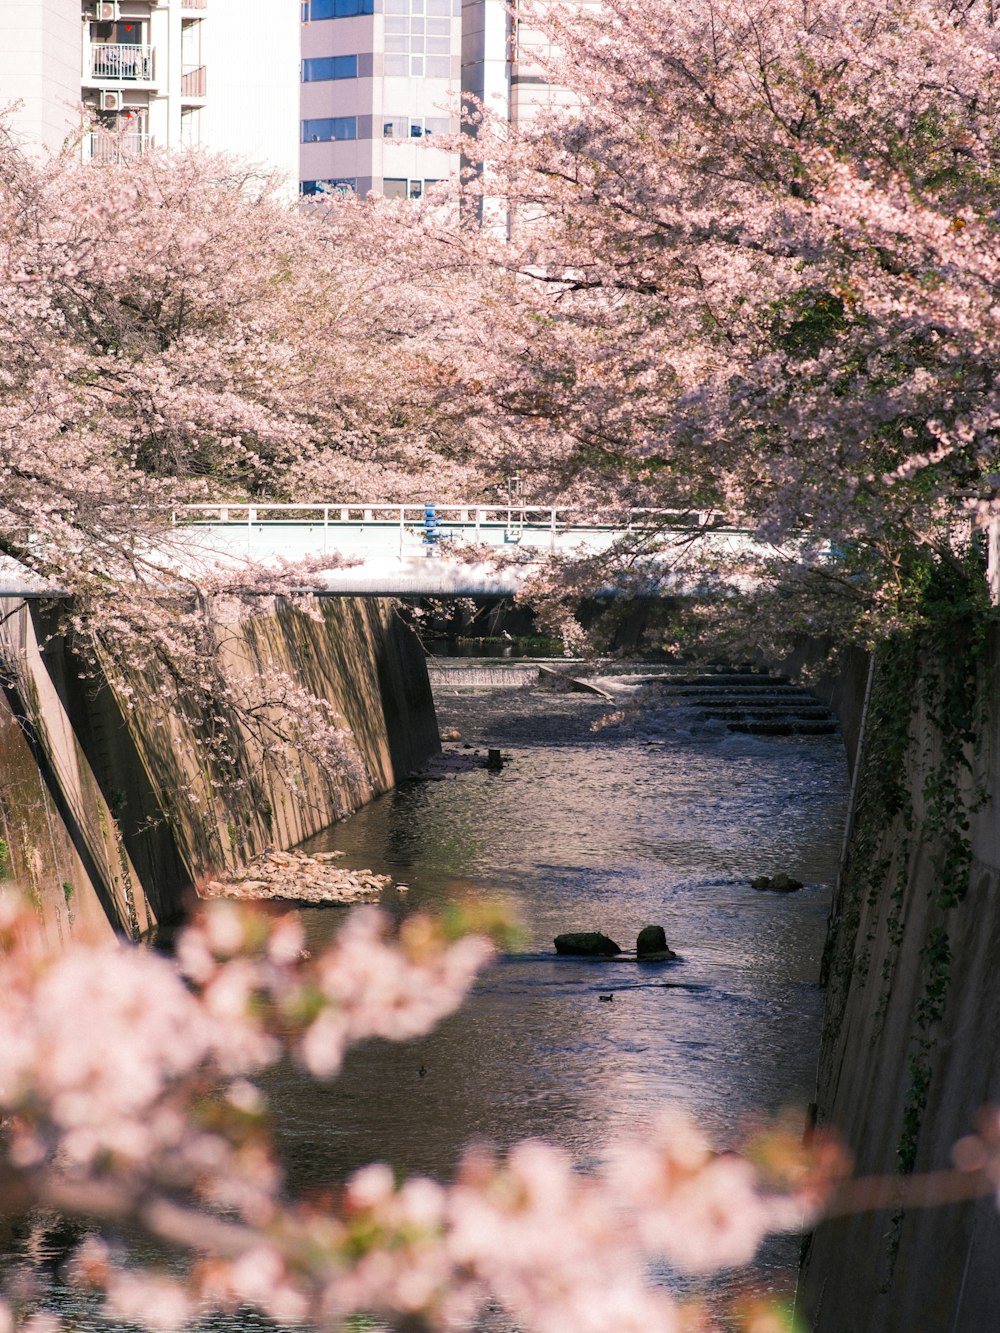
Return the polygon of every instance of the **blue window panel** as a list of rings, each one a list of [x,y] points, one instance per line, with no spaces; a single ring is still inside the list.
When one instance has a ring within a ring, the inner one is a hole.
[[[357,136],[357,117],[335,117],[306,120],[302,122],[302,143],[323,142],[337,140],[355,140]]]
[[[374,13],[374,0],[311,0],[310,9],[310,16],[313,21],[317,20],[364,15],[370,15]]]
[[[304,59],[302,65],[302,81],[307,82],[357,78],[357,55]]]
[[[355,179],[339,178],[335,179],[308,181],[300,181],[299,187],[300,193],[304,196],[327,195],[350,195],[356,193],[357,183]]]

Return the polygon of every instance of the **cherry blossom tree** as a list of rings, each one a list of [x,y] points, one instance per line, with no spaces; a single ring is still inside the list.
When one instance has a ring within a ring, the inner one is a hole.
[[[271,182],[225,160],[197,154],[150,155],[121,166],[87,167],[67,155],[39,163],[30,159],[0,130],[0,552],[67,594],[66,623],[127,706],[131,699],[128,669],[150,665],[159,674],[166,705],[205,719],[227,709],[250,732],[259,751],[292,770],[303,744],[336,773],[354,762],[340,722],[285,678],[233,684],[219,664],[220,602],[241,603],[245,614],[277,594],[312,612],[295,590],[303,572],[238,565],[212,570],[193,564],[170,517],[183,502],[216,499],[412,498],[429,472],[458,496],[477,479],[455,458],[453,417],[433,410],[441,391],[442,357],[435,351],[453,310],[444,267],[430,277],[392,246],[393,210],[350,206],[304,213],[282,204]]]
[[[410,914],[395,928],[375,908],[353,912],[322,954],[307,958],[297,917],[266,918],[230,903],[216,903],[181,936],[175,960],[135,946],[80,943],[57,953],[43,946],[33,912],[8,894],[0,900],[0,979],[6,999],[0,1024],[0,1107],[4,1118],[0,1194],[6,1218],[25,1216],[39,1206],[88,1224],[89,1234],[71,1261],[72,1281],[105,1290],[111,1314],[155,1328],[176,1329],[209,1309],[253,1305],[280,1321],[338,1328],[351,1313],[374,1313],[401,1329],[468,1327],[487,1298],[498,1301],[526,1329],[673,1330],[701,1324],[645,1276],[649,1258],[666,1258],[680,1272],[705,1273],[749,1262],[766,1232],[798,1228],[813,1216],[843,1170],[838,1148],[818,1139],[806,1146],[786,1129],[761,1130],[738,1154],[717,1154],[683,1112],[670,1112],[647,1142],[617,1145],[599,1175],[579,1175],[566,1153],[542,1143],[523,1142],[501,1158],[485,1148],[468,1150],[450,1187],[426,1179],[397,1180],[385,1165],[363,1167],[331,1206],[288,1199],[267,1129],[266,1104],[253,1079],[281,1058],[292,1058],[317,1079],[335,1077],[348,1046],[373,1036],[400,1041],[426,1032],[459,1002],[493,948],[483,928],[502,940],[504,920],[483,906],[454,909],[441,921]],[[115,1251],[102,1234],[107,1227],[165,1246],[174,1256],[169,1270],[151,1271]],[[26,1272],[8,1271],[6,1320],[29,1321],[45,1298]]]
[[[957,562],[966,503],[990,505],[996,482],[997,233],[996,216],[998,30],[991,4],[896,0],[701,0],[680,7],[651,0],[609,0],[600,6],[520,4],[517,21],[546,35],[536,61],[551,83],[570,91],[523,126],[510,126],[488,106],[472,109],[475,131],[464,147],[477,173],[466,188],[484,198],[486,226],[470,247],[517,278],[505,320],[502,372],[470,388],[515,428],[535,486],[598,500],[715,510],[776,542],[806,534],[827,561],[806,583],[814,631],[824,618],[848,627],[899,624],[928,565]],[[497,236],[497,209],[509,218],[509,238]]]
[[[176,1330],[212,1311],[254,1307],[282,1323],[339,1329],[354,1314],[374,1315],[386,1327],[443,1331],[473,1327],[485,1303],[499,1303],[518,1327],[543,1333],[618,1328],[673,1333],[719,1327],[710,1311],[678,1299],[648,1275],[652,1261],[691,1276],[747,1265],[765,1234],[806,1228],[822,1213],[901,1205],[924,1206],[998,1193],[1000,1136],[996,1112],[956,1148],[955,1165],[930,1176],[850,1181],[840,1146],[789,1121],[761,1125],[726,1153],[714,1150],[685,1111],[666,1110],[643,1140],[609,1145],[601,1165],[583,1174],[564,1151],[534,1140],[516,1144],[502,1157],[485,1145],[467,1150],[450,1185],[423,1178],[399,1179],[383,1164],[361,1167],[337,1196],[303,1200],[287,1195],[257,1077],[284,1058],[318,1079],[335,1078],[348,1047],[372,1037],[400,1041],[425,1033],[456,1006],[510,929],[503,916],[482,903],[453,907],[440,920],[413,913],[395,925],[375,908],[355,910],[320,954],[309,957],[297,916],[267,917],[235,903],[215,902],[183,932],[173,958],[130,944],[77,940],[67,949],[45,945],[31,906],[0,895],[0,982],[6,1000],[0,1018],[0,1205],[7,1220],[29,1219],[39,1207],[82,1225],[86,1233],[66,1265],[67,1281],[104,1293],[108,1314],[154,1329]],[[29,1263],[10,1262],[0,1282],[0,1318],[6,1328],[55,1330],[59,1324]],[[768,1302],[746,1300],[738,1327],[757,1333],[778,1327]],[[150,1240],[162,1266],[150,1265]]]

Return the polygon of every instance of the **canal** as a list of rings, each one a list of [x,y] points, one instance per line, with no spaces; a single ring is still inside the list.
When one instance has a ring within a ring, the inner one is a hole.
[[[405,906],[435,906],[469,890],[507,900],[524,926],[525,945],[487,971],[462,1010],[428,1038],[402,1046],[375,1042],[352,1053],[337,1083],[317,1088],[283,1068],[268,1079],[292,1187],[311,1191],[339,1181],[373,1157],[405,1171],[448,1177],[465,1142],[484,1138],[501,1147],[533,1135],[566,1146],[584,1169],[599,1159],[609,1138],[642,1133],[667,1101],[688,1106],[719,1143],[731,1142],[754,1115],[810,1102],[823,1005],[818,972],[849,787],[842,744],[836,736],[763,737],[737,734],[628,677],[609,675],[597,681],[615,699],[536,688],[479,690],[443,688],[436,699],[441,729],[462,735],[447,751],[469,760],[497,746],[507,758],[500,773],[478,767],[408,783],[312,841],[307,850],[340,850],[347,866],[373,868],[409,885]],[[552,937],[565,930],[602,930],[628,950],[646,924],[662,924],[679,959],[669,964],[639,965],[632,956],[601,963],[555,957]],[[756,1279],[774,1290],[789,1288],[799,1245],[790,1238],[769,1243],[757,1267]],[[749,878],[779,870],[806,882],[801,892],[785,895],[753,891]],[[304,913],[310,941],[318,945],[336,926],[340,910],[315,908]]]

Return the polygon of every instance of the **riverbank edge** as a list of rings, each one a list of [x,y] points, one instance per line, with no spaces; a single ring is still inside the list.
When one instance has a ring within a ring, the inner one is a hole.
[[[279,598],[258,613],[230,615],[220,635],[222,669],[229,680],[252,682],[276,673],[327,702],[342,721],[357,761],[355,774],[333,774],[305,756],[281,768],[262,755],[232,715],[214,719],[238,739],[236,760],[225,771],[208,755],[198,733],[205,720],[164,704],[167,693],[155,670],[137,668],[125,685],[135,702],[129,706],[75,650],[52,606],[10,598],[0,600],[0,652],[11,676],[0,695],[0,878],[14,881],[30,895],[45,933],[58,941],[86,928],[137,938],[185,916],[199,884],[231,875],[269,849],[286,850],[333,823],[421,767],[441,747],[423,650],[386,598],[325,598],[310,616]]]
[[[878,653],[868,691],[855,679],[853,709],[866,711],[849,836],[831,914],[824,970],[827,993],[817,1095],[818,1122],[831,1125],[847,1141],[859,1174],[890,1176],[948,1168],[953,1144],[975,1129],[980,1108],[1000,1098],[1000,876],[1000,627],[970,630],[968,653],[958,632],[946,645],[912,642]],[[995,1277],[1000,1225],[995,1199],[922,1209],[884,1209],[822,1224],[805,1245],[799,1305],[813,1333],[980,1333],[1000,1322],[1000,1294]]]

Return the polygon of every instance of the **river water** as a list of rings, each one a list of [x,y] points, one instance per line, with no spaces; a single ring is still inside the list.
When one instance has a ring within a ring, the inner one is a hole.
[[[584,1168],[598,1159],[609,1138],[644,1132],[665,1102],[682,1103],[724,1145],[754,1115],[811,1101],[822,1004],[817,978],[847,799],[847,771],[838,737],[757,737],[733,734],[679,705],[655,700],[633,709],[640,688],[623,676],[599,681],[617,700],[533,688],[487,692],[446,689],[436,699],[442,731],[455,727],[476,751],[498,745],[509,758],[500,773],[478,768],[439,780],[412,781],[311,841],[307,850],[342,850],[346,866],[373,868],[409,885],[406,906],[433,906],[469,889],[508,900],[524,925],[526,944],[485,973],[463,1009],[427,1038],[404,1045],[373,1043],[353,1052],[336,1084],[317,1088],[283,1070],[269,1084],[292,1185],[309,1190],[340,1180],[359,1164],[379,1157],[403,1171],[449,1177],[463,1144],[485,1138],[501,1146],[537,1135],[568,1148]],[[640,966],[633,957],[601,962],[556,958],[552,938],[563,930],[602,930],[628,950],[642,925],[662,923],[678,961]],[[788,1286],[798,1243],[787,1239],[769,1244],[756,1274],[768,1287]],[[806,882],[799,894],[755,893],[747,881],[783,870]],[[337,924],[338,909],[304,912],[311,944],[319,944]]]
[[[353,1051],[336,1083],[319,1087],[285,1065],[265,1078],[292,1189],[311,1193],[341,1181],[365,1161],[385,1159],[400,1170],[449,1178],[464,1143],[483,1138],[502,1147],[534,1135],[567,1147],[583,1169],[598,1161],[609,1139],[643,1132],[667,1101],[689,1107],[721,1146],[735,1138],[749,1117],[810,1101],[823,1002],[817,979],[847,800],[846,763],[838,737],[763,738],[732,734],[688,708],[653,698],[634,708],[641,688],[624,676],[598,680],[617,700],[533,688],[480,691],[446,690],[436,699],[442,731],[456,728],[471,748],[447,747],[467,756],[498,746],[509,759],[499,773],[477,766],[443,779],[410,781],[307,844],[307,851],[341,850],[346,866],[373,868],[409,885],[405,907],[435,906],[470,890],[507,899],[524,925],[525,945],[484,973],[462,1010],[428,1037],[408,1044],[371,1043]],[[552,937],[565,930],[600,929],[631,950],[642,925],[662,923],[677,961],[640,965],[630,957],[598,962],[555,957]],[[799,1241],[786,1237],[766,1244],[753,1274],[758,1284],[777,1292],[791,1289]],[[93,1300],[55,1281],[48,1298],[79,1330],[108,1330]],[[792,896],[754,892],[748,878],[783,870],[806,882]],[[310,945],[321,944],[342,921],[342,908],[304,911]],[[58,1231],[34,1244],[36,1256],[58,1263],[66,1246]],[[211,1319],[215,1330],[267,1326],[266,1321]],[[509,1333],[501,1313],[485,1316],[489,1333]]]

